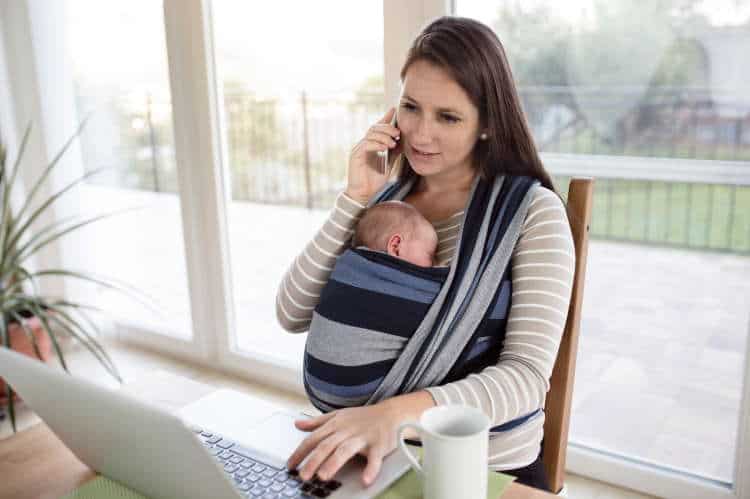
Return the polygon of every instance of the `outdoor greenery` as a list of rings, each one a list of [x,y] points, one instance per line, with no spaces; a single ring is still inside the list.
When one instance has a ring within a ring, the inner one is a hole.
[[[505,47],[523,98],[525,109],[537,134],[540,147],[547,151],[569,151],[569,143],[585,146],[574,148],[581,153],[601,152],[642,156],[684,157],[684,149],[693,159],[747,159],[750,155],[750,141],[742,140],[743,128],[749,126],[748,120],[717,114],[710,89],[709,67],[719,61],[709,61],[709,55],[699,40],[713,29],[705,15],[698,8],[700,0],[668,0],[638,5],[638,16],[631,15],[632,3],[621,0],[597,0],[592,3],[593,10],[591,19],[574,25],[560,16],[560,8],[551,2],[542,2],[531,5],[519,2],[503,2],[492,25]],[[564,116],[559,131],[548,144],[544,129],[553,115]],[[735,100],[742,102],[744,97],[738,93]]]
[[[603,239],[630,241],[644,243],[750,254],[750,187],[744,186],[714,185],[614,179],[596,179],[592,215],[591,236]],[[555,177],[555,185],[564,198],[570,177]]]

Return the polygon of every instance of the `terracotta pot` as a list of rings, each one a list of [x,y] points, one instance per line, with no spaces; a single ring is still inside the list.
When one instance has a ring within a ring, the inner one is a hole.
[[[33,358],[38,358],[35,351],[32,343],[21,326],[16,323],[11,323],[8,328],[11,349],[18,352]],[[33,334],[37,344],[42,361],[47,362],[52,358],[52,342],[42,327],[36,316],[26,320],[26,326]],[[0,405],[7,403],[6,388],[4,381],[0,377]]]

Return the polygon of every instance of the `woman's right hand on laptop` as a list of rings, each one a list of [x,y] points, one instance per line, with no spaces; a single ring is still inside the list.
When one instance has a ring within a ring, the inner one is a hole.
[[[401,152],[400,131],[397,127],[390,124],[395,113],[395,108],[391,108],[379,121],[369,128],[366,134],[353,148],[350,154],[348,169],[346,194],[353,199],[364,205],[377,192],[379,191],[388,179],[394,159]],[[379,153],[389,150],[389,164],[384,170],[383,166],[383,158]]]

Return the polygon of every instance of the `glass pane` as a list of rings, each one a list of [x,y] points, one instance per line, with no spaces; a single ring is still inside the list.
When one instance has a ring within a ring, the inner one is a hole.
[[[372,122],[384,111],[382,2],[351,2],[340,0],[327,3],[325,10],[313,2],[279,1],[264,4],[262,17],[254,4],[219,0],[213,3],[216,57],[224,95],[225,131],[227,135],[232,202],[229,211],[230,245],[234,291],[237,345],[242,349],[258,350],[296,365],[301,365],[304,336],[285,333],[276,322],[274,298],[284,272],[325,220],[337,193],[344,189],[348,152]]]
[[[87,0],[68,0],[65,5],[65,27],[68,56],[71,64],[78,117],[91,116],[80,139],[82,155],[87,172],[105,167],[103,172],[92,177],[82,189],[82,209],[90,215],[130,208],[138,208],[96,223],[85,231],[87,243],[96,245],[85,265],[87,270],[127,282],[151,297],[150,307],[102,288],[99,293],[100,305],[126,322],[167,334],[190,339],[192,332],[181,218],[176,173],[162,2],[142,0],[116,4]]]
[[[552,173],[559,159],[596,165],[595,197],[570,439],[574,444],[727,483],[732,482],[750,305],[750,188],[718,177],[716,160],[735,160],[740,170],[750,173],[750,77],[744,60],[750,48],[750,1],[673,1],[644,3],[634,10],[632,2],[584,0],[563,4],[546,0],[530,2],[459,0],[456,14],[477,19],[493,27],[505,47],[534,135]],[[572,170],[555,176],[559,191],[565,195]],[[688,169],[683,159],[708,161]],[[646,163],[654,169],[645,173],[632,168]],[[650,158],[672,158],[666,165]],[[690,173],[702,172],[698,180]]]

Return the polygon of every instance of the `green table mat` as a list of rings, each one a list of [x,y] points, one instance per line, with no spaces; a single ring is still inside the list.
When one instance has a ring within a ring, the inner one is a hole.
[[[63,499],[149,499],[135,492],[115,481],[102,476],[98,476],[68,495]],[[377,499],[421,499],[422,491],[420,479],[414,471],[410,470],[398,480],[388,489],[379,495]],[[488,480],[488,499],[496,499],[501,495],[514,479],[512,476],[503,474],[490,472]]]

